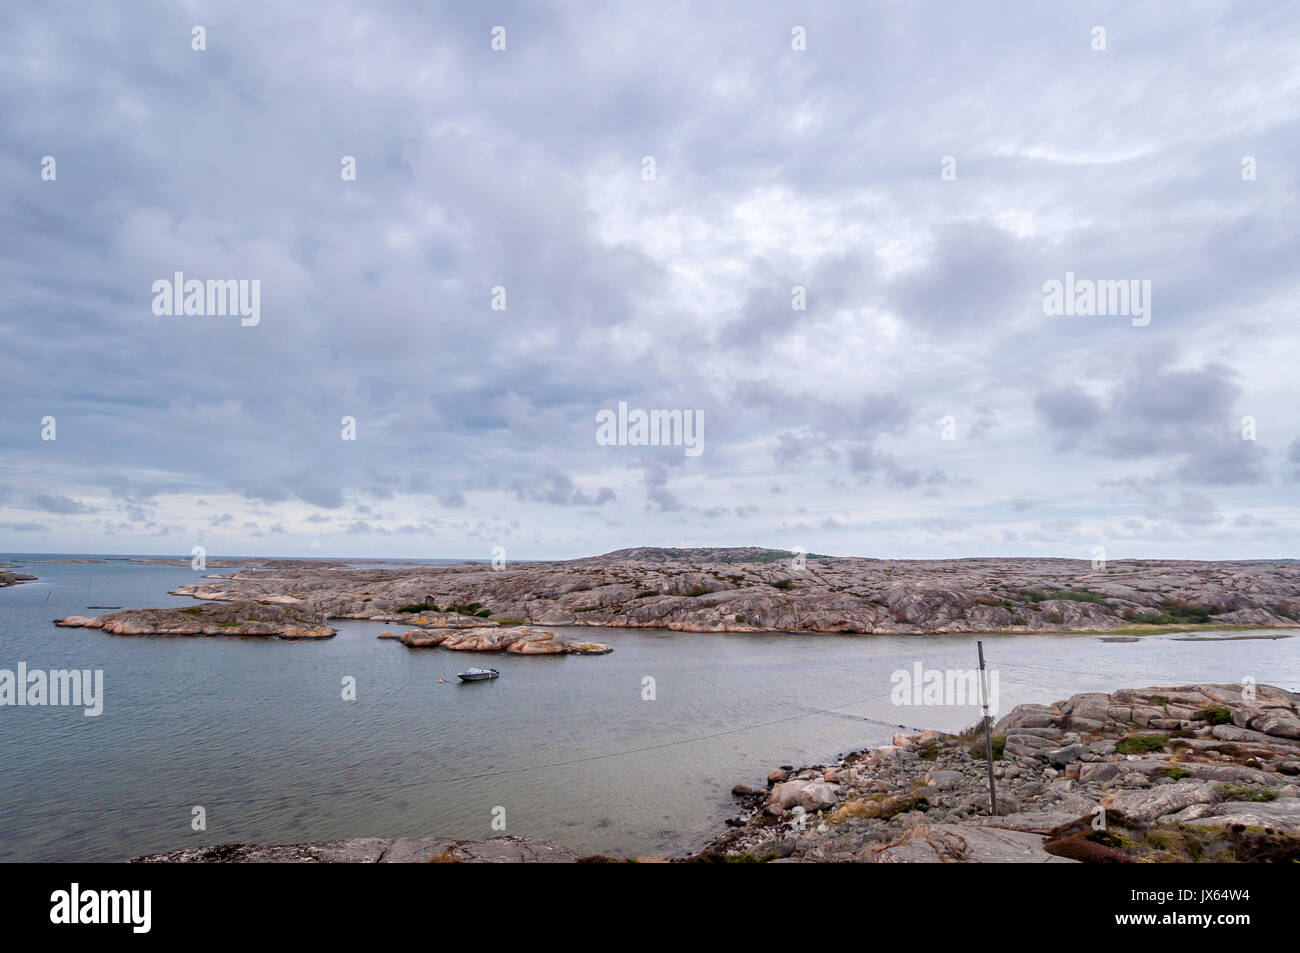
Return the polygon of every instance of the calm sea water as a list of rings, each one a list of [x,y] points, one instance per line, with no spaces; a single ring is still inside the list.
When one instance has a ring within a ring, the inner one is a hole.
[[[975,639],[961,636],[874,636],[694,634],[620,629],[560,630],[614,645],[614,654],[596,657],[523,658],[415,650],[376,637],[383,624],[336,622],[339,636],[316,644],[240,638],[119,637],[52,625],[57,616],[100,613],[88,606],[146,607],[195,604],[166,591],[195,580],[190,568],[125,564],[60,565],[0,556],[23,564],[39,581],[0,590],[0,669],[103,669],[103,715],[91,719],[76,708],[0,707],[0,861],[108,860],[198,844],[244,841],[293,842],[360,836],[432,834],[469,838],[493,836],[492,818],[504,809],[507,833],[551,838],[585,852],[678,856],[723,831],[733,783],[758,784],[774,765],[819,762],[850,750],[887,742],[897,726],[958,730],[978,720],[976,707],[896,707],[889,698],[894,670],[973,668]],[[1025,701],[1049,702],[1080,691],[1251,677],[1291,689],[1300,687],[1300,641],[1288,638],[1190,642],[1163,635],[1129,643],[1105,642],[1094,636],[985,636],[986,658],[997,674],[1001,711]],[[497,681],[462,686],[455,672],[485,663],[503,672]],[[191,830],[192,807],[206,809],[207,831]],[[357,700],[342,700],[342,679],[356,678]],[[647,678],[653,678],[654,700],[645,700]]]

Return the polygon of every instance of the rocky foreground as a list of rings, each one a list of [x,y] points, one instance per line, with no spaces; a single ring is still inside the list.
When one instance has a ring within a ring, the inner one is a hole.
[[[241,601],[181,608],[133,609],[112,612],[95,617],[71,616],[54,620],[60,627],[78,627],[98,629],[117,635],[211,636],[267,636],[285,639],[318,639],[333,637],[337,632],[320,617],[281,605]]]
[[[772,771],[765,791],[736,788],[748,808],[734,829],[697,856],[697,860],[779,860],[789,862],[1081,862],[1300,861],[1300,696],[1271,686],[1256,686],[1253,700],[1237,685],[1197,685],[1081,694],[1052,705],[1019,705],[993,727],[998,816],[990,816],[983,731],[954,736],[934,731],[894,737],[892,744],[850,755],[832,765]]]
[[[19,584],[23,582],[37,580],[37,576],[7,571],[0,571],[0,588],[3,588]]]
[[[806,556],[756,548],[683,550],[637,549],[566,562],[516,564],[497,570],[483,563],[444,567],[344,569],[272,562],[228,576],[210,577],[174,591],[208,601],[274,601],[315,617],[396,621],[407,611],[544,625],[659,627],[687,631],[802,631],[867,633],[1111,631],[1160,626],[1239,626],[1296,627],[1300,621],[1300,562],[1114,561],[1099,569],[1082,560],[1012,558],[914,561]]]

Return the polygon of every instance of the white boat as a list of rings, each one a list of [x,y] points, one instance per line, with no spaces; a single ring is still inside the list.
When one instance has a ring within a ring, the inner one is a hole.
[[[458,678],[464,682],[488,680],[498,678],[501,674],[495,669],[489,669],[473,668],[462,672],[458,673]]]

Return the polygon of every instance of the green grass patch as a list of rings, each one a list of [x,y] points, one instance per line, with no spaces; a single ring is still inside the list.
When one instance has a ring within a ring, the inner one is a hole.
[[[1211,707],[1202,711],[1201,715],[1208,724],[1216,726],[1219,725],[1228,725],[1232,724],[1232,715],[1229,709],[1221,707]]]
[[[968,750],[972,758],[976,760],[987,760],[986,744],[980,729],[981,736],[969,746]],[[1004,759],[1006,740],[1005,736],[995,736],[991,739],[992,745],[993,757],[995,761]]]
[[[1116,747],[1117,752],[1124,755],[1149,753],[1163,751],[1169,740],[1169,735],[1153,734],[1145,735],[1130,735],[1117,742]]]
[[[1143,624],[1170,625],[1197,625],[1209,623],[1222,610],[1212,607],[1192,604],[1177,600],[1163,602],[1159,611],[1150,611],[1137,616],[1136,621]]]
[[[1215,793],[1227,801],[1270,802],[1277,800],[1278,791],[1270,789],[1260,789],[1248,786],[1224,783],[1215,786]]]

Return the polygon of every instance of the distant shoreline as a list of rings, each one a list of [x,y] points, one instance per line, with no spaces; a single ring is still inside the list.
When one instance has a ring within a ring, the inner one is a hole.
[[[417,614],[426,614],[439,626],[453,616],[471,616],[502,624],[660,629],[689,632],[1018,635],[1042,632],[1130,637],[1178,632],[1300,628],[1300,566],[1290,562],[1127,561],[1121,564],[1059,559],[992,559],[921,561],[836,558],[763,549],[681,550],[642,548],[564,562],[375,566],[304,560],[206,560],[193,565],[202,578],[169,592],[211,602],[273,604],[293,609],[299,620],[365,619],[417,625]],[[221,568],[237,570],[227,574],[205,574]],[[192,565],[188,561],[163,561],[168,565]]]

